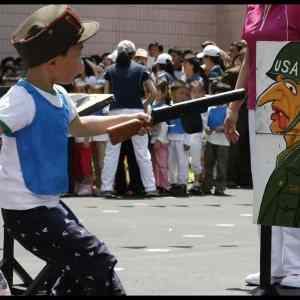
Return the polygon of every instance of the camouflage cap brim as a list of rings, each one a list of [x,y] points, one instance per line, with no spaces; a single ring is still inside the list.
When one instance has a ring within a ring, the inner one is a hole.
[[[88,21],[82,21],[82,27],[84,28],[83,33],[82,33],[80,38],[77,43],[85,42],[86,41],[95,35],[98,31],[100,27],[100,25],[98,22],[94,21],[90,21],[86,20]]]

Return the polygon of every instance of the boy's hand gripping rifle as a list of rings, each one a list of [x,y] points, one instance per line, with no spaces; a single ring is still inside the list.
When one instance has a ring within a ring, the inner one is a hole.
[[[199,114],[206,112],[209,106],[214,106],[226,104],[234,101],[243,100],[245,97],[245,89],[237,89],[226,92],[195,99],[189,100],[174,104],[152,109],[151,114],[151,123],[144,122],[138,119],[134,119],[111,127],[106,130],[113,145],[123,142],[129,139],[134,135],[138,134],[138,133],[142,127],[147,127],[152,126],[158,123],[174,119],[181,118],[183,127],[187,133],[202,132],[202,122]]]

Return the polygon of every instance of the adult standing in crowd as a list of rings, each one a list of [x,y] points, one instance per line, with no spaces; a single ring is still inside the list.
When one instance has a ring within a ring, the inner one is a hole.
[[[163,45],[156,41],[149,44],[148,49],[148,54],[147,67],[150,71],[151,70],[158,56],[162,53],[163,53]]]
[[[145,66],[147,65],[148,56],[148,52],[144,49],[140,48],[138,48],[135,54],[134,61],[137,63],[141,64]]]
[[[279,4],[277,5],[263,4],[258,5],[248,5],[244,22],[243,31],[243,37],[247,42],[248,48],[239,75],[236,88],[247,88],[248,94],[249,124],[252,172],[255,172],[255,163],[254,159],[255,143],[255,117],[256,95],[256,82],[255,78],[256,70],[256,41],[299,41],[300,37],[300,25],[299,21],[300,5],[293,5]],[[272,226],[272,235],[271,278],[272,283],[277,282],[284,286],[300,288],[300,229],[296,228]],[[242,101],[238,101],[230,104],[230,113],[225,121],[225,133],[230,141],[235,142],[239,139],[239,134],[236,129],[236,125],[238,120]],[[260,279],[260,273],[251,274],[246,277],[246,283],[254,285],[259,285]],[[256,187],[256,177],[253,175],[254,185]]]
[[[143,100],[144,94],[150,95],[150,99],[155,99],[156,95],[156,89],[151,79],[149,73],[145,67],[132,61],[136,51],[135,45],[131,41],[125,40],[119,43],[117,47],[117,54],[116,64],[106,71],[105,78],[107,81],[105,88],[105,93],[113,93],[116,101],[110,106],[110,115],[116,115],[124,113],[134,113],[144,111]],[[148,148],[148,135],[136,135],[132,137],[132,141],[136,157],[140,170],[146,196],[157,196],[156,188],[150,152]],[[105,155],[101,190],[106,198],[116,197],[113,191],[113,185],[117,169],[120,151],[120,144],[114,145],[108,142]]]
[[[143,195],[144,189],[141,177],[134,150],[133,145],[131,140],[127,140],[122,143],[121,146],[118,165],[116,174],[115,179],[114,189],[118,196],[125,195],[130,197]],[[144,49],[138,48],[135,53],[133,60],[137,63],[145,66],[147,64],[148,52]],[[127,159],[128,170],[129,176],[129,182],[127,182],[126,170],[125,159]]]
[[[228,53],[229,61],[228,67],[230,68],[236,66],[240,66],[242,62],[242,56],[241,51],[246,45],[244,41],[242,40],[240,41],[236,41],[231,43]]]
[[[176,78],[177,79],[181,79],[183,75],[183,51],[175,47],[168,50],[168,54],[171,55],[174,68],[174,74]]]
[[[240,111],[239,120],[237,126],[240,136],[238,143],[231,143],[229,152],[228,171],[227,178],[228,176],[227,186],[230,188],[252,188],[252,183],[250,161],[250,153],[248,119],[248,112],[246,102],[244,102]],[[239,73],[243,60],[246,47],[246,43],[243,39],[236,42],[232,42],[229,49],[228,54],[230,58],[229,65],[222,76],[222,82],[225,84],[230,85],[231,89],[235,88]]]

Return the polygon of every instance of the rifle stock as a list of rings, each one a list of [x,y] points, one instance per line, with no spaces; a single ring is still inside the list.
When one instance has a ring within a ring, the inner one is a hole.
[[[110,140],[113,145],[124,142],[125,141],[129,139],[134,135],[136,135],[143,126],[144,123],[141,120],[137,119],[133,119],[128,121],[127,121],[113,126],[107,129],[107,133],[108,133]]]
[[[214,106],[221,105],[235,101],[243,100],[245,97],[245,89],[237,89],[232,91],[207,96],[200,98],[185,101],[171,105],[157,108],[154,108],[151,113],[151,124],[154,125],[158,123],[163,122],[174,119],[183,117],[191,113],[199,112],[199,114],[206,112],[209,106]],[[121,143],[129,139],[134,135],[138,133],[141,128],[146,125],[143,121],[136,119],[132,119],[132,120],[113,126],[107,129],[108,134],[111,142],[114,145],[118,143]]]

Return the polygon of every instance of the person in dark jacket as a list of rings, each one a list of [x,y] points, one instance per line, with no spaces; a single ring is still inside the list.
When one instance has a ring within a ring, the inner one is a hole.
[[[104,77],[107,81],[105,87],[105,93],[114,93],[115,101],[110,107],[109,115],[118,115],[124,113],[135,113],[144,111],[145,104],[143,99],[146,94],[150,103],[156,96],[156,89],[145,66],[144,66],[133,61],[136,50],[135,46],[131,41],[125,40],[119,43],[117,47],[117,56],[116,63],[112,67],[108,69]],[[146,196],[150,197],[159,195],[157,194],[150,152],[148,148],[148,134],[136,135],[131,138],[145,191]],[[108,141],[105,156],[102,177],[102,182],[101,191],[106,198],[114,198],[115,194],[113,190],[113,186],[118,164],[121,144],[113,145]]]

